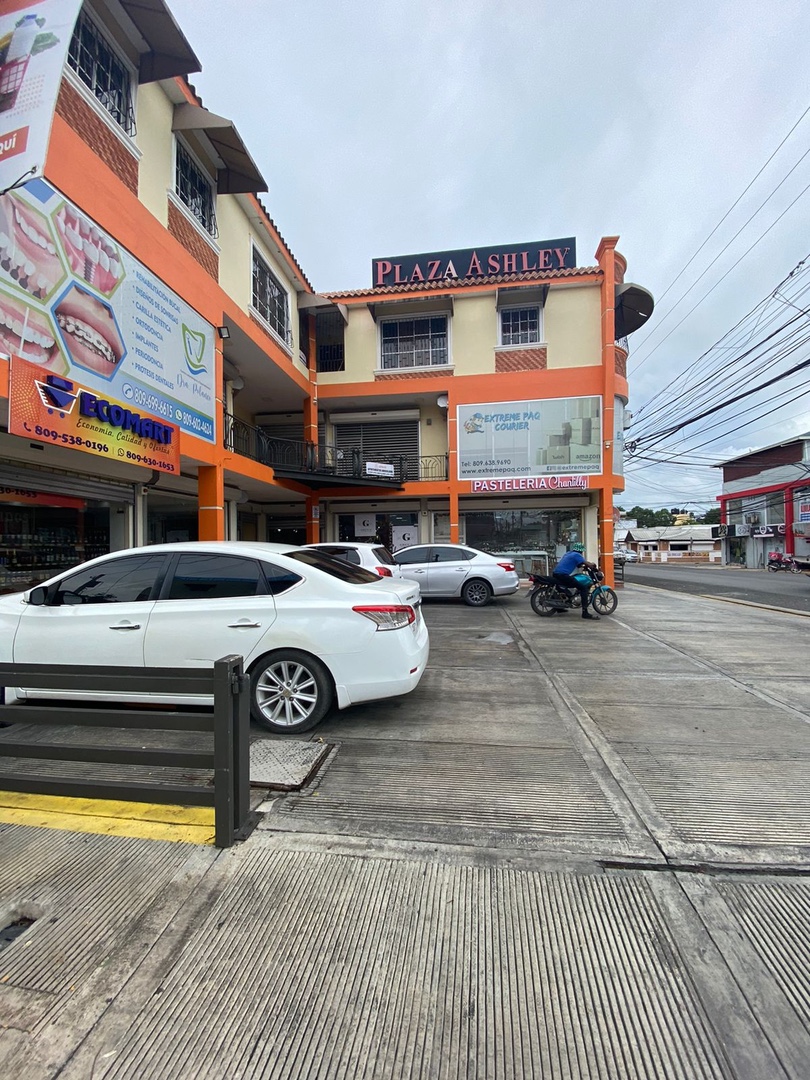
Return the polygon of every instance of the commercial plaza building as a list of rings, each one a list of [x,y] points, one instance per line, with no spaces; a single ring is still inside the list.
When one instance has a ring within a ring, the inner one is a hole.
[[[169,540],[237,538],[294,541],[377,537],[390,545],[447,540],[552,559],[572,543],[609,562],[613,546],[613,493],[622,489],[623,410],[627,400],[627,337],[650,316],[653,298],[625,279],[626,266],[612,236],[599,242],[593,265],[579,266],[573,238],[374,259],[368,289],[317,294],[258,196],[267,186],[231,120],[206,110],[186,78],[201,65],[161,0],[95,0],[83,4],[68,51],[43,177],[0,195],[0,449],[0,590],[19,588],[102,551]]]
[[[722,524],[712,528],[722,543],[724,563],[745,565],[754,568],[767,566],[770,555],[793,555],[801,565],[810,566],[810,432],[787,439],[722,462],[723,492],[719,498]]]

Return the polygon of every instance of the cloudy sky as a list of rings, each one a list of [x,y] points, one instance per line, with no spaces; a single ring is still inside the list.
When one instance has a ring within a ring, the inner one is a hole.
[[[368,0],[169,0],[170,7],[204,67],[190,79],[208,108],[233,119],[270,187],[263,201],[317,291],[369,286],[372,257],[576,236],[579,265],[591,265],[600,236],[618,234],[630,277],[661,298],[650,326],[631,337],[631,410],[643,418],[646,405],[758,304],[810,251],[810,154],[810,28],[810,5],[804,0],[678,0]],[[720,474],[704,465],[654,465],[630,461],[624,506],[712,505]],[[810,429],[810,398],[781,404],[743,426],[728,420],[729,435],[693,453],[686,433],[666,449],[681,460],[721,459]]]

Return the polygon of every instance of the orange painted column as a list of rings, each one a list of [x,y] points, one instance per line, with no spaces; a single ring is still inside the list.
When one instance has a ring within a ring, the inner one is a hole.
[[[316,493],[307,496],[306,505],[306,543],[316,543],[320,541],[320,512],[319,499]]]
[[[614,470],[615,358],[616,248],[619,237],[604,237],[601,241],[595,254],[603,274],[601,289],[602,396],[603,400],[602,432],[603,444],[603,465],[599,498],[599,532],[602,567],[609,583],[614,584],[613,541],[613,494]]]
[[[201,465],[198,469],[198,531],[200,540],[224,540],[225,532],[224,468],[220,465]]]
[[[308,372],[312,388],[312,394],[303,400],[304,438],[307,442],[317,447],[319,442],[318,431],[317,363],[316,316],[310,313],[307,318],[308,340]],[[320,539],[320,516],[319,497],[315,492],[307,496],[306,507],[306,543],[317,543]]]
[[[451,396],[448,392],[447,417],[448,490],[449,502],[450,534],[450,542],[459,543],[460,524],[459,513],[459,491],[460,483],[458,479],[458,434],[456,406]]]

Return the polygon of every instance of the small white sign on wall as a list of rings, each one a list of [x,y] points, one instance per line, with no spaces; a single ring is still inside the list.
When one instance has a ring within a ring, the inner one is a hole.
[[[402,548],[414,545],[418,543],[418,526],[396,525],[392,527],[392,549],[396,551]]]
[[[376,534],[376,515],[372,513],[367,514],[355,514],[354,533],[356,537],[374,537]]]

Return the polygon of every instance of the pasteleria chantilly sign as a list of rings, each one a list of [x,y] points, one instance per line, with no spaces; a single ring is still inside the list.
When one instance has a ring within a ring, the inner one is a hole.
[[[546,241],[399,256],[372,260],[372,281],[374,287],[474,278],[485,276],[514,275],[534,271],[569,269],[576,267],[576,242],[574,237]]]

